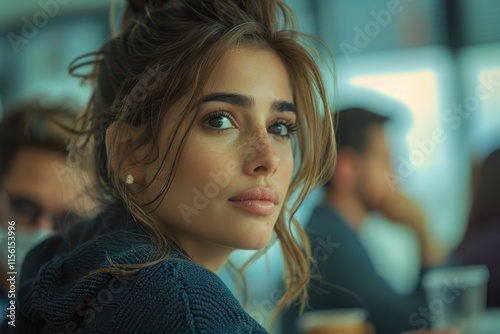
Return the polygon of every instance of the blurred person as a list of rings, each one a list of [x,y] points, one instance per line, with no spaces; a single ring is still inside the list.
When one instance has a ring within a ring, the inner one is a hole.
[[[420,285],[412,294],[403,295],[395,291],[384,278],[379,275],[358,234],[364,219],[368,213],[379,213],[398,224],[403,224],[413,230],[418,238],[422,268],[433,267],[442,261],[442,256],[428,232],[426,220],[422,212],[413,201],[397,190],[393,191],[384,176],[392,170],[390,152],[384,132],[384,127],[389,118],[361,108],[351,108],[338,111],[338,122],[336,131],[338,155],[334,172],[330,180],[324,188],[324,202],[314,210],[305,228],[311,243],[311,250],[316,262],[318,279],[312,281],[309,290],[309,310],[345,308],[365,308],[368,312],[370,321],[375,327],[377,334],[395,334],[405,330],[420,330],[431,324],[410,316],[422,307],[427,307],[425,292]],[[298,314],[296,307],[292,307],[284,315],[282,325],[284,334],[296,333],[294,321]]]
[[[257,249],[263,254],[273,234],[283,250],[287,277],[286,290],[276,309],[296,298],[303,302],[307,296],[310,254],[301,250],[290,229],[298,225],[293,217],[297,208],[310,190],[328,180],[335,156],[333,127],[321,73],[309,49],[301,44],[303,36],[295,29],[293,13],[282,0],[218,1],[193,0],[146,1],[130,0],[120,35],[106,42],[96,54],[95,66],[89,77],[96,86],[81,120],[81,140],[75,142],[75,157],[90,146],[102,197],[109,204],[98,216],[71,229],[62,236],[47,239],[30,253],[26,261],[37,263],[42,249],[61,249],[64,254],[50,259],[36,275],[28,275],[21,281],[19,317],[13,332],[151,333],[268,333],[243,308],[217,274],[235,249]],[[291,197],[300,188],[300,197]]]
[[[500,257],[497,255],[500,254],[500,149],[497,149],[489,154],[486,158],[475,171],[471,205],[466,232],[460,244],[454,253],[454,259],[463,265],[485,264],[490,272],[490,276],[487,288],[487,307],[500,307]]]
[[[6,109],[0,124],[0,243],[1,303],[8,303],[7,291],[11,288],[7,281],[7,272],[20,272],[26,254],[33,246],[56,230],[61,229],[64,223],[74,221],[75,216],[73,207],[76,191],[68,182],[64,182],[60,174],[62,166],[66,165],[70,135],[53,121],[72,127],[76,119],[76,112],[61,106],[42,106],[40,102],[34,101],[19,104]],[[8,245],[15,241],[15,247],[8,251]],[[6,307],[1,307],[1,312],[5,312]],[[3,315],[0,322],[6,319]]]

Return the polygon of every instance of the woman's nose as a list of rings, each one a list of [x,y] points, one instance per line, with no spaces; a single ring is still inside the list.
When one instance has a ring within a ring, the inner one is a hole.
[[[267,130],[265,133],[256,133],[249,138],[245,150],[245,165],[244,169],[247,174],[256,176],[261,175],[272,175],[276,172],[280,158],[274,147]]]

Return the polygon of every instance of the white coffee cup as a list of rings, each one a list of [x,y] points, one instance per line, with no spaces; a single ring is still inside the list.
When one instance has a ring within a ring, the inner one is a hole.
[[[486,266],[482,265],[475,265],[473,266],[464,266],[434,269],[425,274],[422,282],[427,295],[429,312],[432,322],[433,329],[458,328],[464,328],[477,321],[483,313],[486,307],[486,288],[489,277],[489,272]]]

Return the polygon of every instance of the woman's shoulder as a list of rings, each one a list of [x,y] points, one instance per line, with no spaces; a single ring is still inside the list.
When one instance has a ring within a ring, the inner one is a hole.
[[[63,251],[49,260],[23,290],[23,299],[30,314],[43,314],[48,304],[59,314],[54,328],[61,328],[77,314],[85,332],[106,328],[114,333],[127,332],[219,333],[268,333],[246,313],[232,293],[217,275],[201,266],[187,260],[186,254],[181,251],[173,250],[162,260],[138,269],[134,274],[121,276],[107,272],[85,277],[89,272],[117,265],[134,264],[141,265],[153,260],[157,249],[151,239],[132,221],[112,215],[105,217],[99,217],[90,222],[92,229],[88,236],[70,239],[77,241],[65,246]]]
[[[199,307],[201,311],[207,312],[207,307],[215,307],[223,301],[226,305],[231,305],[236,309],[242,308],[239,303],[221,279],[214,273],[196,264],[181,258],[178,253],[172,252],[166,259],[154,265],[140,269],[132,281],[139,290],[140,298],[150,300],[151,296],[156,295],[159,303],[172,306],[182,306],[184,309],[195,310]]]
[[[268,333],[258,323],[247,314],[231,292],[220,278],[210,271],[196,264],[183,259],[174,251],[168,258],[156,264],[139,270],[137,274],[126,279],[126,289],[121,299],[121,311],[115,322],[119,327],[124,325],[123,330],[132,327],[142,326],[149,331],[161,331],[195,333]]]

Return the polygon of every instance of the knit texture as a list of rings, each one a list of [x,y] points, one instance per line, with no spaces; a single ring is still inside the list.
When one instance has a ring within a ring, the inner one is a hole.
[[[53,238],[33,250],[26,259],[27,265],[40,263],[40,249],[68,250],[62,254],[50,254],[50,258],[32,278],[23,276],[19,292],[20,310],[13,333],[218,333],[268,333],[258,323],[247,314],[219,277],[210,271],[187,260],[182,250],[172,252],[169,258],[155,265],[142,269],[132,276],[118,276],[111,274],[98,274],[81,279],[91,271],[100,268],[109,267],[109,258],[114,264],[141,263],[150,260],[156,249],[147,235],[125,218],[114,214],[96,218],[87,224],[105,223],[112,219],[114,228],[103,228],[87,240],[78,240],[79,244],[70,243],[63,247],[48,247],[51,243],[62,242],[60,237]],[[123,220],[124,224],[117,224],[117,219]]]

